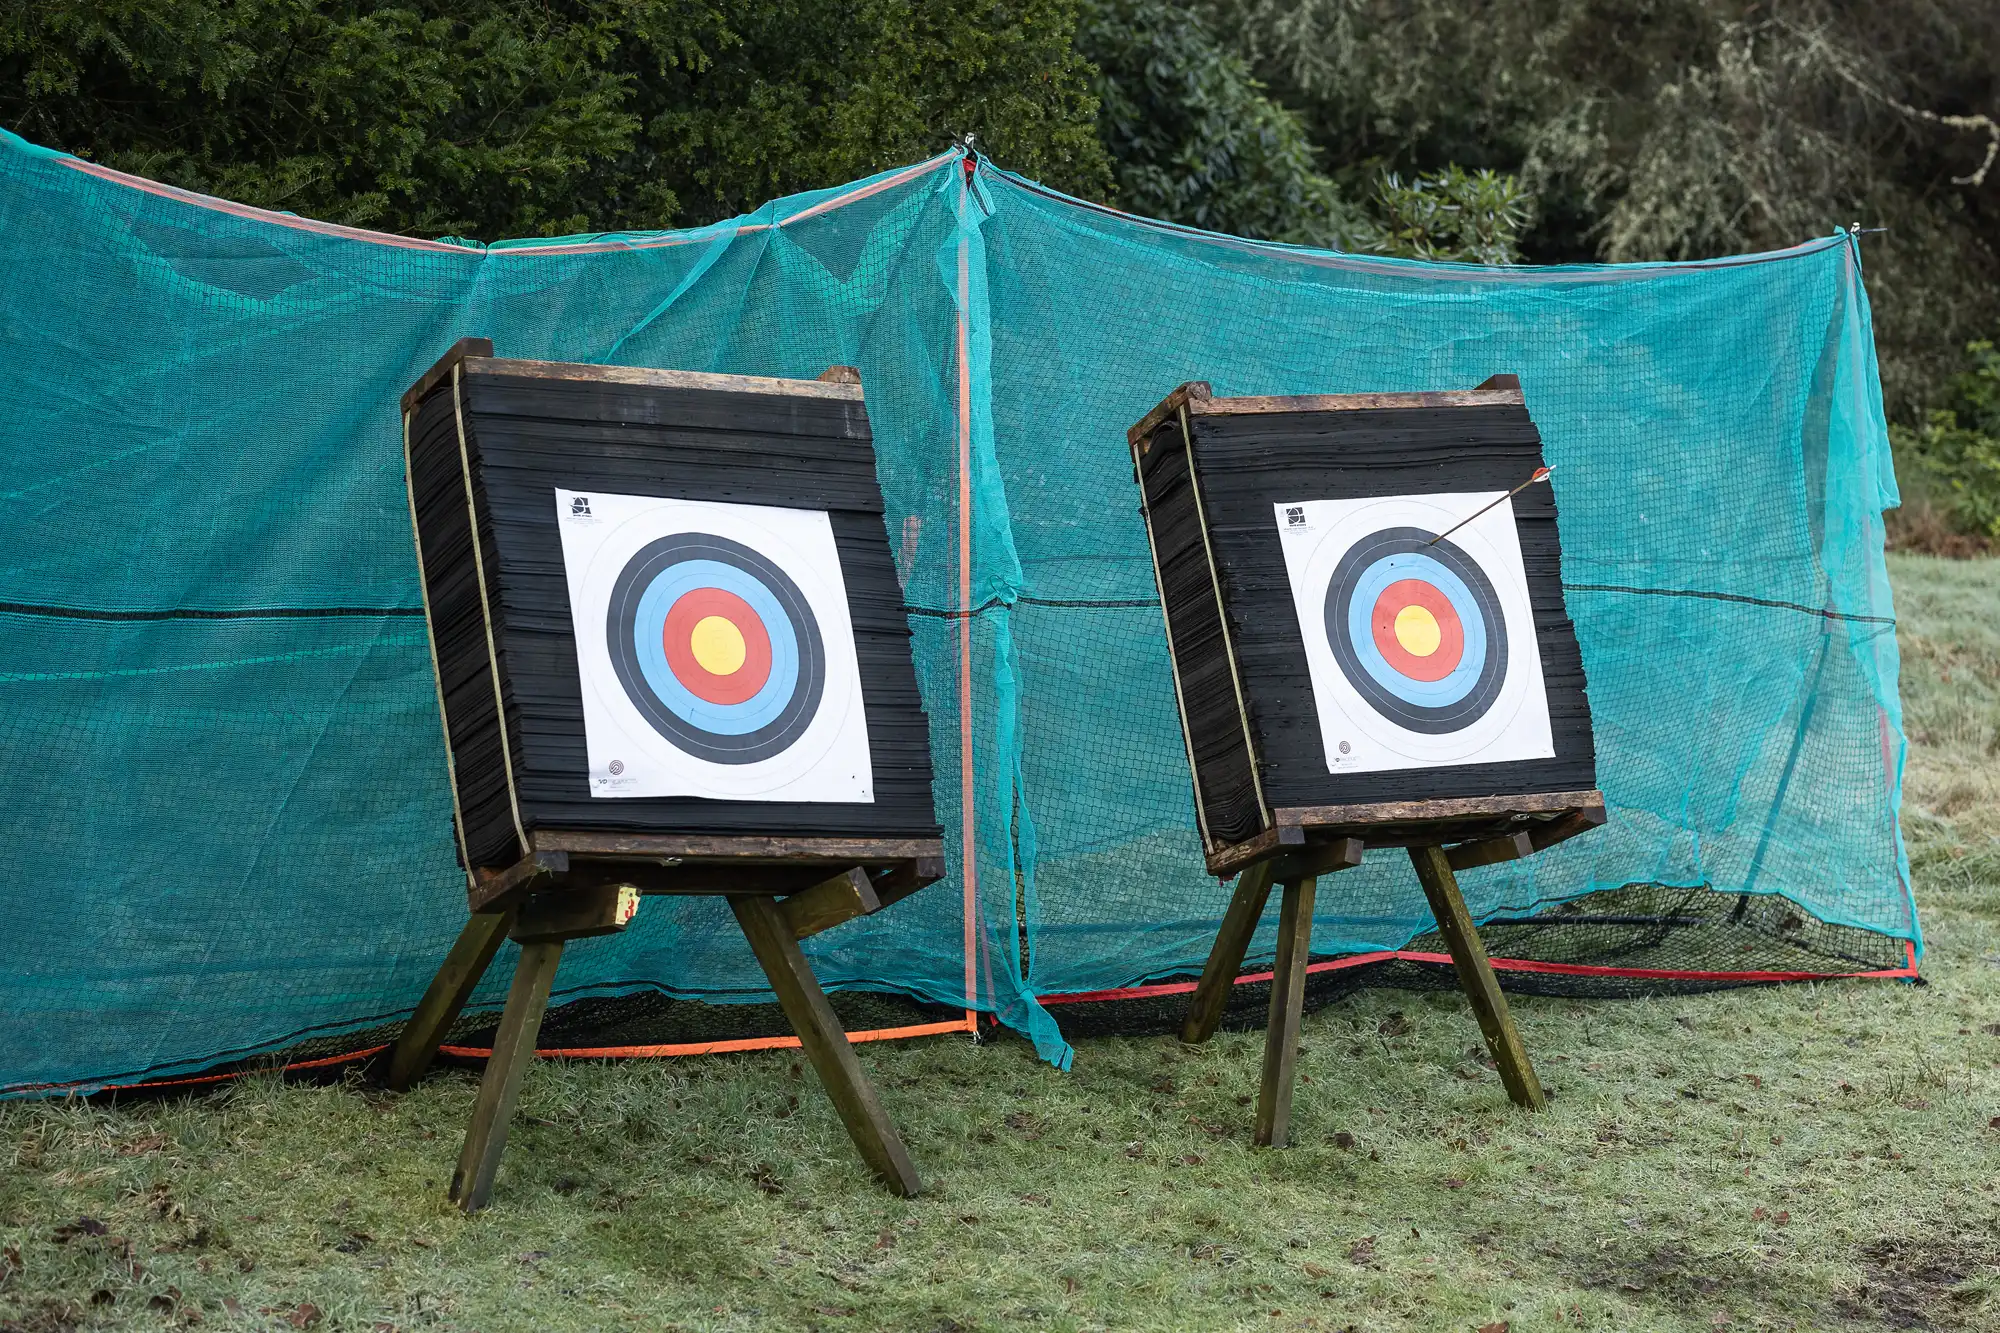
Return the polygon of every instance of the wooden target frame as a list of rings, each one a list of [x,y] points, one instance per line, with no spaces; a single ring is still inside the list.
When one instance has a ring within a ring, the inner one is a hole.
[[[487,1204],[559,963],[568,942],[626,930],[646,895],[723,896],[863,1160],[894,1194],[916,1195],[921,1180],[799,945],[804,938],[887,907],[945,876],[944,846],[932,809],[927,727],[916,685],[857,372],[842,366],[807,381],[495,358],[490,339],[462,339],[403,395],[406,472],[470,917],[389,1055],[387,1083],[400,1092],[421,1077],[507,938],[522,948],[448,1195],[469,1213]],[[688,798],[590,799],[571,616],[550,483],[585,466],[565,453],[562,421],[588,438],[611,432],[617,440],[592,486],[668,498],[759,502],[829,512],[847,588],[874,588],[864,680],[876,799],[863,805]],[[777,484],[743,479],[747,460],[796,456],[797,465]],[[484,392],[501,422],[484,445],[468,428]],[[543,407],[522,409],[521,394],[545,394]]]
[[[1195,1044],[1214,1035],[1274,887],[1283,891],[1254,1140],[1266,1146],[1286,1145],[1314,907],[1321,879],[1359,864],[1367,847],[1403,847],[1407,852],[1506,1090],[1516,1105],[1538,1109],[1546,1100],[1457,882],[1455,871],[1529,856],[1604,823],[1575,637],[1562,606],[1553,496],[1545,485],[1524,504],[1541,545],[1530,573],[1541,653],[1555,711],[1565,724],[1555,758],[1526,764],[1441,767],[1416,777],[1370,774],[1348,779],[1306,772],[1299,732],[1318,734],[1311,711],[1267,684],[1273,671],[1304,669],[1295,614],[1272,601],[1269,552],[1246,554],[1260,523],[1277,550],[1272,502],[1317,498],[1321,480],[1385,464],[1402,429],[1416,458],[1443,457],[1436,443],[1491,435],[1497,466],[1526,478],[1544,459],[1516,376],[1498,374],[1471,391],[1217,398],[1205,381],[1183,384],[1127,431],[1162,607],[1206,868],[1237,880],[1180,1035]],[[1245,483],[1241,440],[1259,441],[1264,463],[1289,481]],[[1375,797],[1341,800],[1343,785]]]

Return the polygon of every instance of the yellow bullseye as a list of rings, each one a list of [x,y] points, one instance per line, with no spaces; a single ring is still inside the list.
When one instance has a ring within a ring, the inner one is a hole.
[[[731,620],[721,616],[707,616],[698,621],[691,633],[690,648],[697,665],[715,676],[730,676],[741,668],[747,656],[746,642],[740,630]]]
[[[1437,651],[1442,639],[1441,629],[1432,613],[1422,606],[1411,604],[1399,610],[1394,623],[1394,632],[1399,645],[1414,657],[1427,657]]]

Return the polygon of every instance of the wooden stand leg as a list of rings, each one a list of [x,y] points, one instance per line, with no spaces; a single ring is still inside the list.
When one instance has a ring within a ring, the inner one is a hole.
[[[1253,1140],[1259,1146],[1285,1147],[1288,1140],[1289,1122],[1317,879],[1306,877],[1284,884],[1262,1073]]]
[[[470,1126],[451,1183],[449,1197],[469,1213],[479,1210],[488,1201],[526,1066],[533,1060],[539,1029],[563,948],[560,940],[523,944],[520,959],[481,1083]]]
[[[389,1064],[388,1085],[393,1091],[404,1092],[426,1072],[441,1041],[461,1012],[469,996],[487,970],[513,923],[515,911],[510,907],[500,911],[473,913],[393,1047]]]
[[[864,1160],[894,1193],[908,1197],[920,1192],[920,1180],[897,1131],[882,1108],[855,1055],[853,1048],[799,947],[793,930],[773,897],[735,895],[729,902],[785,1013]]]
[[[1242,871],[1184,1021],[1180,1039],[1190,1044],[1207,1041],[1219,1026],[1251,940],[1266,906],[1272,882],[1270,862],[1264,861]]]
[[[1538,1109],[1545,1105],[1546,1098],[1510,1014],[1509,1008],[1442,847],[1410,847],[1410,856],[1454,965],[1511,1101],[1524,1108]]]

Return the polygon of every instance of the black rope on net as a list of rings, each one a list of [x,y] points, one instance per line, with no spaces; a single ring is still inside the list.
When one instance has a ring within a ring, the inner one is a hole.
[[[949,620],[965,619],[1018,604],[1048,608],[1093,610],[1114,609],[1159,609],[1158,598],[1126,599],[1051,599],[1022,595],[1010,601],[996,597],[968,610],[939,609],[906,604],[903,611],[908,615]]]
[[[142,621],[347,618],[422,618],[422,607],[353,605],[234,608],[183,607],[152,609],[107,609],[55,604],[0,602],[0,614],[97,621]],[[1894,618],[1848,613],[1796,603],[1710,590],[1653,588],[1600,584],[1564,584],[1565,591],[1694,598],[1723,601],[1798,612],[1831,620],[1895,625]],[[1158,598],[1062,599],[1020,595],[1011,601],[995,597],[974,608],[954,610],[907,605],[903,608],[908,615],[956,620],[1017,604],[1047,608],[1088,610],[1147,609],[1158,607]]]
[[[1657,588],[1624,585],[1564,583],[1564,591],[1706,599],[1790,611],[1836,621],[1895,625],[1895,618],[1843,612],[1792,602],[1713,590]],[[906,605],[904,609],[908,615],[946,619],[961,619],[1018,604],[1065,609],[1126,609],[1158,607],[1158,598],[1092,599],[1055,599],[1021,595],[1010,601],[995,596],[975,608],[955,610]]]
[[[423,607],[369,606],[295,606],[252,608],[181,608],[112,610],[51,604],[0,602],[0,613],[45,618],[103,621],[141,621],[348,618],[421,618],[424,614]]]
[[[1536,928],[1554,926],[1640,926],[1695,927],[1709,924],[1707,918],[1698,916],[1577,914],[1565,916],[1492,918],[1482,923],[1481,929],[1505,927],[1521,927]]]
[[[1564,583],[1565,591],[1598,592],[1705,599],[1753,605],[1768,608],[1789,610],[1832,620],[1895,625],[1894,618],[1838,612],[1828,608],[1817,608],[1798,603],[1706,590],[1648,588],[1622,585],[1580,584]]]

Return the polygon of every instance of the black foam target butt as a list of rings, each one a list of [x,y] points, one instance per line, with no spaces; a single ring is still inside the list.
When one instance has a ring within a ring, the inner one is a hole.
[[[1257,683],[1249,698],[1267,801],[1274,807],[1591,790],[1596,786],[1592,732],[1580,651],[1563,599],[1558,521],[1553,485],[1535,483],[1512,500],[1539,648],[1555,752],[1554,758],[1346,775],[1330,775],[1273,507],[1279,501],[1511,490],[1544,464],[1540,437],[1524,405],[1495,404],[1290,413],[1199,414],[1192,417],[1194,451],[1203,481],[1210,531],[1243,675]]]
[[[1158,427],[1140,463],[1199,795],[1212,842],[1239,842],[1261,826],[1244,734],[1246,715],[1265,803],[1270,809],[1591,790],[1596,782],[1591,723],[1580,651],[1563,599],[1558,519],[1552,486],[1533,484],[1512,499],[1549,706],[1554,758],[1337,775],[1329,772],[1300,626],[1274,513],[1276,503],[1511,490],[1543,464],[1541,441],[1527,409],[1518,402],[1324,409],[1231,411],[1225,398]],[[1226,623],[1236,671],[1221,642]]]
[[[476,865],[502,865],[520,855],[515,810],[522,826],[611,832],[937,837],[928,728],[912,665],[910,634],[887,535],[865,406],[856,398],[704,383],[633,383],[589,377],[578,368],[474,359],[420,402],[412,415],[410,477],[467,852]],[[590,796],[580,682],[554,498],[555,488],[826,511],[846,588],[867,720],[874,795],[870,804],[733,801],[687,797],[594,799]],[[481,539],[476,562],[466,489],[469,472]],[[482,614],[478,570],[484,564],[486,605]],[[495,662],[504,709],[495,704]]]

